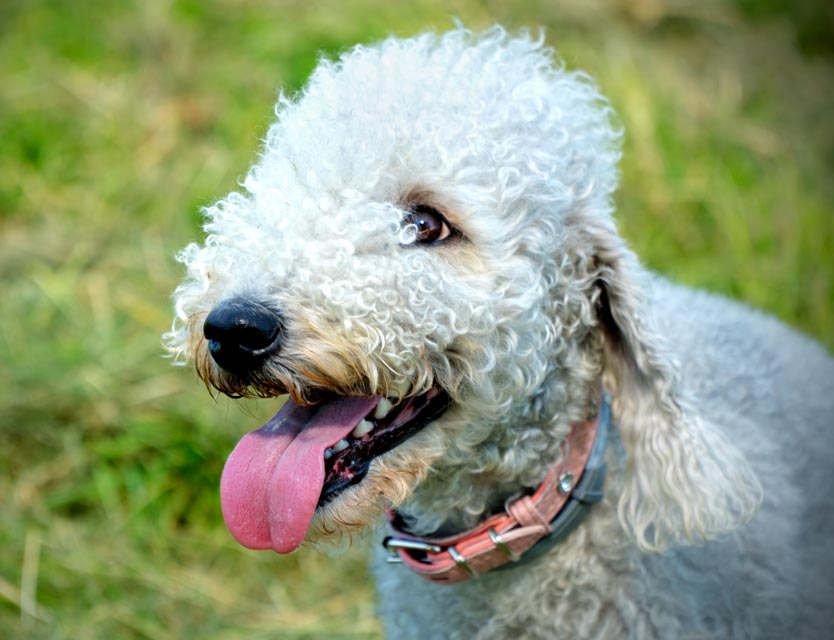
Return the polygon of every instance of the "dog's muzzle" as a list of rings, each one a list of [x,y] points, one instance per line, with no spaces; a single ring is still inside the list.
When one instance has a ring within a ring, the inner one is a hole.
[[[283,324],[281,317],[277,312],[257,302],[236,296],[218,303],[205,319],[203,330],[210,354],[218,366],[230,373],[241,375],[252,372],[261,366],[265,359],[280,349]]]

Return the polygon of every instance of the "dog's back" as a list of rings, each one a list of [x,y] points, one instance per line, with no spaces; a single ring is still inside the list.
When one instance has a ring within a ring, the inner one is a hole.
[[[714,424],[743,452],[764,487],[764,501],[751,522],[725,541],[670,552],[668,560],[660,557],[650,564],[665,578],[662,589],[697,593],[691,600],[705,620],[734,620],[734,636],[770,637],[784,633],[797,638],[823,638],[834,631],[834,362],[820,345],[789,329],[771,317],[718,296],[678,287],[658,278],[653,284],[651,306],[681,369],[681,380],[697,400],[699,414]]]

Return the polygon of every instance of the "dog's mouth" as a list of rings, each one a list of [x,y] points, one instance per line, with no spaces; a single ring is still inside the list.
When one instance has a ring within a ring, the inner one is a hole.
[[[373,459],[395,448],[442,414],[450,405],[450,397],[442,388],[435,386],[422,395],[405,398],[395,405],[383,396],[369,397],[331,396],[312,406],[301,406],[288,398],[278,413],[259,429],[245,436],[230,455],[223,471],[220,488],[223,516],[229,530],[240,544],[251,549],[272,549],[278,553],[290,553],[302,543],[317,508],[331,501],[347,488],[360,482],[366,475]]]

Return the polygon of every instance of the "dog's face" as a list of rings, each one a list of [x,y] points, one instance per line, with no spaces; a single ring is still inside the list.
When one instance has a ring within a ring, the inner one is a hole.
[[[244,182],[245,193],[234,193],[207,210],[206,244],[188,246],[181,255],[190,275],[176,293],[178,320],[166,341],[179,360],[192,360],[206,383],[229,395],[291,396],[266,426],[244,438],[228,460],[221,485],[224,515],[232,533],[245,546],[290,552],[305,539],[373,520],[383,508],[401,504],[431,468],[515,468],[526,452],[511,431],[514,422],[549,423],[559,411],[581,410],[588,384],[600,373],[593,342],[596,265],[573,230],[573,221],[595,211],[606,213],[615,178],[615,136],[595,88],[583,78],[554,69],[549,52],[525,38],[511,39],[498,30],[475,40],[462,31],[354,50],[335,65],[322,63],[298,101],[281,100],[263,154]],[[559,429],[527,444],[529,455],[565,435]],[[475,460],[473,454],[488,437],[495,443],[491,461]]]

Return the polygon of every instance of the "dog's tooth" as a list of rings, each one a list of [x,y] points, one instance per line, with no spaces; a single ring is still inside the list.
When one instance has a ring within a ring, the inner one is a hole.
[[[363,419],[354,429],[351,434],[355,438],[360,438],[372,431],[374,427],[373,423],[367,420]]]
[[[343,439],[336,444],[332,448],[332,453],[336,453],[340,452],[349,447],[347,440]]]
[[[326,448],[323,455],[325,460],[327,460],[331,458],[333,454],[333,452],[332,448]]]
[[[392,404],[386,397],[382,397],[379,402],[375,409],[374,413],[374,417],[379,420],[385,417],[389,413],[392,408]]]

